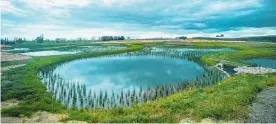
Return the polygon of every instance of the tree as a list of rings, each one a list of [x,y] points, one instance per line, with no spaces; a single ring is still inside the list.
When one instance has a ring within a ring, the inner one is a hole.
[[[188,38],[184,36],[179,36],[181,37],[176,37],[176,39],[184,40]]]
[[[17,38],[15,41],[15,42],[20,44],[24,42],[22,38]]]
[[[118,39],[121,40],[125,40],[124,36],[122,36]]]
[[[43,43],[44,41],[43,34],[40,35],[42,36],[37,37],[35,40],[37,43]]]
[[[216,35],[216,37],[224,37],[224,34],[219,34],[221,35]]]

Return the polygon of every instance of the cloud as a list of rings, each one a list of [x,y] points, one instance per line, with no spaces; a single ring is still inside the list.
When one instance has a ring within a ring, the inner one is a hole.
[[[235,30],[231,30],[223,32],[221,33],[226,34],[226,37],[237,37],[252,36],[258,36],[271,35],[275,35],[276,33],[276,27],[265,27],[261,28],[247,27],[242,27],[240,28]]]
[[[45,24],[27,24],[29,25],[21,24],[17,24],[10,22],[5,21],[5,23],[1,26],[6,29],[1,36],[10,38],[14,37],[14,31],[17,37],[25,37],[28,39],[33,39],[43,33],[45,37],[50,39],[61,38],[76,38],[80,37],[87,38],[103,36],[109,35],[116,36],[130,36],[133,38],[143,38],[166,37],[171,37],[171,38],[179,36],[196,37],[214,37],[218,34],[223,34],[227,37],[243,37],[247,36],[276,35],[276,27],[264,27],[260,28],[250,27],[245,27],[235,28],[231,30],[223,31],[218,31],[220,30],[210,28],[198,30],[192,29],[182,29],[177,26],[173,26],[169,25],[165,26],[157,26],[149,28],[144,27],[140,25],[122,24],[119,25],[115,23],[106,23],[106,26],[92,27],[65,26],[57,25],[51,24],[53,25]],[[200,27],[205,27],[206,24],[194,23]],[[96,25],[101,23],[95,23]]]
[[[3,11],[1,27],[2,30],[1,35],[11,37],[18,35],[22,37],[33,38],[43,33],[47,38],[66,37],[70,38],[81,37],[86,37],[106,35],[122,35],[145,38],[146,37],[171,37],[180,35],[195,36],[214,36],[218,33],[229,33],[225,36],[236,36],[256,34],[259,32],[262,34],[270,34],[275,32],[272,31],[276,25],[276,10],[271,4],[276,3],[271,0],[245,0],[241,1],[237,0],[215,0],[217,1],[201,0],[186,1],[180,0],[165,0],[161,2],[154,0],[69,0],[12,0],[1,3],[1,8],[4,8]],[[234,32],[244,32],[240,34]],[[263,32],[258,30],[264,30]]]
[[[193,25],[199,28],[203,28],[207,27],[207,25],[203,23],[193,23]]]
[[[29,7],[34,8],[50,9],[56,7],[83,7],[87,6],[93,2],[90,0],[19,0],[19,2],[24,4]]]
[[[18,8],[13,5],[11,1],[7,0],[2,0],[0,6],[1,10],[1,14],[2,12],[5,13],[9,13],[14,14],[20,16],[24,15],[25,13],[23,10]]]

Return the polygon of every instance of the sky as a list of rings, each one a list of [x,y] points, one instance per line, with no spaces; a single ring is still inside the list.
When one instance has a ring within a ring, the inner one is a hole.
[[[74,38],[83,37],[87,38],[103,36],[129,36],[133,38],[175,37],[179,36],[196,37],[214,37],[219,34],[223,34],[227,37],[239,37],[269,35],[276,35],[276,0],[187,0],[1,0],[1,37],[6,37],[10,38],[17,37],[24,37],[28,39],[33,39],[41,34],[46,38],[50,39],[61,38]]]

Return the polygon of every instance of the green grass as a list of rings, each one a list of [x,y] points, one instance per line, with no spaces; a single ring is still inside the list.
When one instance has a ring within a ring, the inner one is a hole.
[[[129,45],[130,47],[125,49],[100,52],[79,53],[79,54],[44,57],[37,57],[33,58],[33,62],[29,64],[25,67],[21,67],[15,70],[10,70],[4,73],[2,77],[1,96],[2,100],[5,100],[15,98],[22,101],[17,107],[2,110],[2,115],[7,116],[18,116],[22,115],[29,116],[33,113],[39,111],[58,112],[56,113],[63,112],[68,113],[69,117],[61,121],[75,120],[91,122],[179,122],[183,119],[190,118],[199,121],[205,118],[211,118],[215,120],[240,120],[248,118],[248,107],[254,99],[255,95],[265,87],[276,85],[276,74],[259,75],[245,74],[240,74],[226,79],[212,86],[201,88],[191,88],[181,92],[153,101],[137,105],[130,107],[110,109],[97,109],[69,110],[57,101],[52,98],[50,94],[46,92],[46,87],[42,84],[40,80],[36,75],[39,70],[50,65],[81,58],[91,57],[124,52],[135,51],[144,47],[138,43]],[[271,47],[275,47],[275,45],[265,45],[267,44],[254,45],[243,43],[195,43],[193,47],[204,48],[216,48],[227,47],[235,49],[235,52],[211,53],[204,56],[200,59],[208,64],[213,65],[222,60],[226,61],[232,65],[239,65],[244,64],[239,61],[243,59],[263,57],[275,57],[275,50],[266,48]]]
[[[24,60],[10,61],[1,61],[1,67],[3,67],[15,65],[23,64],[27,64],[32,60],[28,59],[30,60]]]

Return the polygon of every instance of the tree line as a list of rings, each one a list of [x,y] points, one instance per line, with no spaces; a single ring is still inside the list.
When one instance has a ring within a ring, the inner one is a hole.
[[[62,42],[83,42],[100,41],[104,41],[121,40],[130,39],[130,37],[125,38],[124,36],[102,36],[97,38],[93,37],[90,38],[92,39],[82,38],[71,39],[61,38],[57,38],[53,40],[51,40],[44,38],[43,34],[41,34],[41,35],[32,40],[30,40],[30,41],[38,43],[51,42],[61,43]],[[11,40],[7,38],[1,38],[1,44],[19,44],[23,43],[27,41],[26,38],[23,38],[17,37]]]
[[[125,37],[123,36],[102,36],[101,39],[102,41],[106,41],[117,40],[125,40]]]
[[[14,39],[10,40],[8,38],[4,38],[2,39],[1,37],[1,44],[13,44],[17,43],[20,44],[26,42],[26,39],[25,38],[21,38],[15,37]]]

